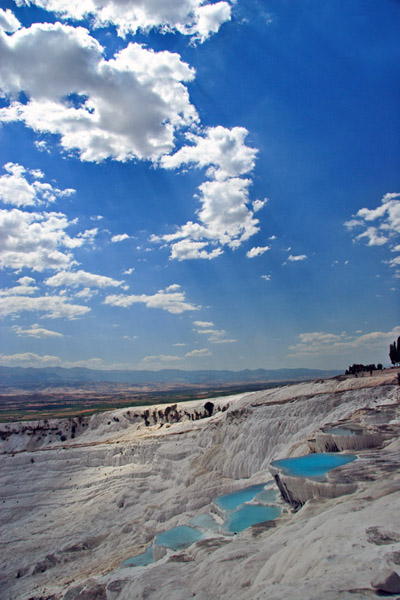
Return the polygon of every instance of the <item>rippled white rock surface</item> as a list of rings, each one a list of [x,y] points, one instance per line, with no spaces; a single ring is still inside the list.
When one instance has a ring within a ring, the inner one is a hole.
[[[273,459],[302,455],[308,451],[307,439],[326,424],[350,418],[364,424],[376,417],[399,428],[399,388],[386,373],[372,378],[336,380],[302,384],[214,400],[213,416],[205,418],[204,401],[178,404],[165,416],[165,406],[153,407],[143,419],[144,409],[125,409],[95,415],[77,424],[71,438],[72,424],[60,421],[35,422],[28,431],[26,423],[0,425],[3,440],[0,477],[1,509],[0,548],[1,554],[0,597],[5,600],[186,600],[192,597],[202,600],[283,600],[332,600],[376,597],[370,582],[383,564],[396,572],[400,554],[400,517],[399,435],[385,441],[382,448],[367,449],[357,462],[358,491],[340,498],[308,502],[295,514],[288,507],[274,524],[258,525],[231,537],[214,534],[182,551],[167,550],[155,563],[144,567],[121,567],[123,560],[147,550],[155,535],[176,526],[189,524],[190,519],[205,513],[215,497],[269,479],[268,465]]]

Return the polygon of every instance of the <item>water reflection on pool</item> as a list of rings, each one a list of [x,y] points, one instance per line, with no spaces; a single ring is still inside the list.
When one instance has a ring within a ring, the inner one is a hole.
[[[356,455],[348,454],[315,453],[304,456],[293,458],[289,458],[273,461],[271,466],[283,469],[290,475],[319,479],[325,478],[328,471],[358,459]]]
[[[248,502],[254,499],[257,494],[263,491],[267,482],[247,487],[228,494],[217,497],[214,501],[218,506],[224,510],[232,510],[236,508],[245,502]]]
[[[324,433],[335,435],[348,436],[360,435],[363,431],[360,431],[344,427],[341,427],[337,426],[339,427],[335,427],[328,429],[323,429]]]
[[[202,533],[199,530],[189,526],[177,526],[159,534],[155,538],[155,543],[159,546],[161,546],[176,550],[183,549],[200,540],[204,537]]]
[[[241,508],[228,514],[228,516],[224,524],[224,530],[230,533],[238,533],[246,529],[252,525],[263,522],[275,519],[281,514],[281,509],[276,506],[261,505],[253,504],[244,504]]]
[[[122,566],[146,566],[154,562],[153,553],[153,546],[151,545],[145,552],[138,555],[130,558],[126,560],[122,563]]]

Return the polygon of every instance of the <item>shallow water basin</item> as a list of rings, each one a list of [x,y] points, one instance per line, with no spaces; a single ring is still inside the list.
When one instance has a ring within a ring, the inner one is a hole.
[[[192,544],[204,538],[204,536],[199,530],[189,526],[178,526],[157,535],[154,542],[159,546],[161,546],[176,550],[187,548]]]
[[[238,533],[246,529],[252,525],[274,519],[281,515],[281,509],[276,506],[246,504],[239,509],[229,514],[224,524],[224,531],[232,533]]]
[[[328,471],[358,459],[356,455],[348,454],[315,453],[304,456],[273,461],[270,466],[283,469],[289,475],[319,479],[324,478]]]
[[[145,552],[138,555],[130,558],[126,560],[122,563],[122,566],[146,566],[154,562],[153,553],[153,546],[150,546]]]
[[[254,499],[257,494],[263,491],[265,486],[267,482],[259,484],[250,486],[231,493],[227,494],[217,497],[214,501],[218,506],[224,510],[233,510],[243,503],[248,502]]]
[[[198,515],[190,520],[190,525],[203,529],[214,532],[218,531],[219,527],[219,523],[209,514],[206,513]]]
[[[324,429],[323,432],[328,434],[344,436],[351,436],[358,435],[362,434],[362,431],[352,429],[344,427],[345,426],[337,426],[339,427],[335,427],[328,429]]]

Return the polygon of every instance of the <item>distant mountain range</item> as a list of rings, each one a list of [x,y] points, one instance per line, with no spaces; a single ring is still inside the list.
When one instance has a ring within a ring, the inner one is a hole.
[[[302,369],[284,369],[268,370],[263,369],[234,371],[224,370],[201,370],[189,371],[174,369],[166,369],[157,371],[141,370],[96,370],[84,368],[65,368],[59,367],[39,368],[5,367],[0,366],[0,386],[53,385],[63,385],[97,383],[105,382],[110,383],[121,383],[133,385],[156,384],[193,384],[197,385],[249,383],[279,381],[300,381],[318,378],[328,378],[342,373],[342,371],[332,370]]]

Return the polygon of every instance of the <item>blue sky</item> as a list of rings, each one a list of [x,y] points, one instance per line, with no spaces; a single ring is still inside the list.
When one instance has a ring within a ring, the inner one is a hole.
[[[233,1],[172,0],[167,3],[131,0],[4,0],[0,12],[0,201],[1,333],[0,364],[12,366],[84,366],[98,368],[140,368],[225,369],[294,367],[343,368],[354,362],[388,362],[388,345],[400,334],[399,303],[400,251],[400,99],[400,4],[394,0],[299,0]]]

